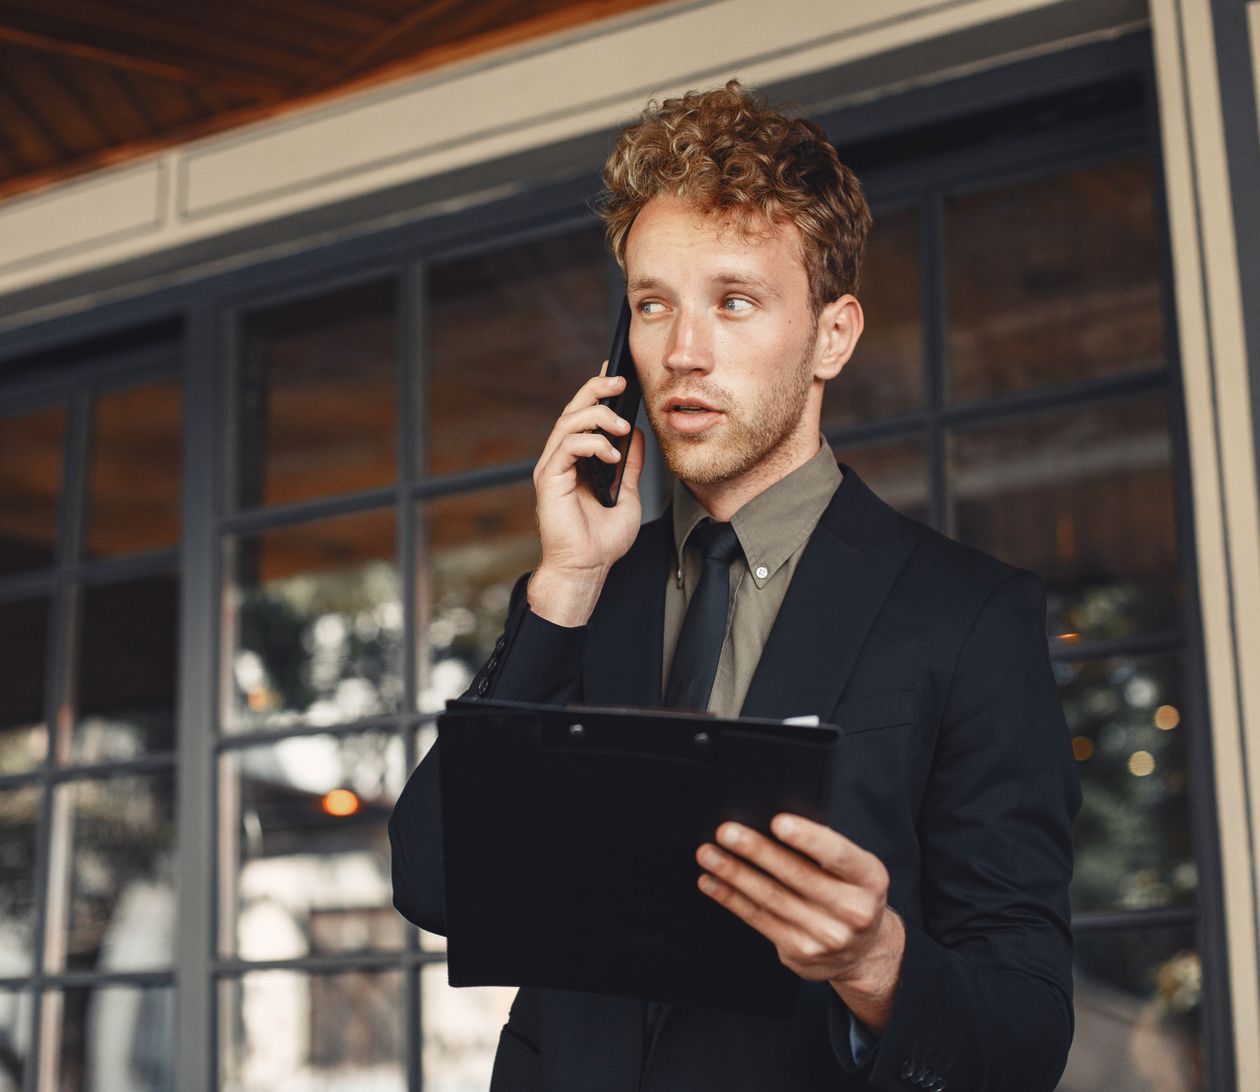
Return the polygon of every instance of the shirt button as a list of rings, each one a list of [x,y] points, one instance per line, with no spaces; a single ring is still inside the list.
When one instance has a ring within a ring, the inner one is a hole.
[[[769,569],[763,565],[758,565],[755,570],[754,573],[757,579],[761,579],[763,580],[767,578],[769,574]]]
[[[476,685],[476,690],[478,694],[484,696],[488,689],[490,684],[489,676],[483,675],[478,681]]]

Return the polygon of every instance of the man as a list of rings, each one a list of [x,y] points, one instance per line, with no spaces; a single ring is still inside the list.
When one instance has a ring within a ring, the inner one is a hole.
[[[618,460],[616,448],[595,429],[623,436],[633,427],[598,401],[621,390],[621,378],[588,379],[557,421],[534,472],[542,552],[539,568],[515,592],[505,631],[470,693],[514,700],[661,706],[689,667],[690,606],[711,567],[726,575],[727,624],[701,703],[718,714],[779,717],[813,714],[842,726],[841,758],[827,825],[781,814],[770,837],[728,822],[697,853],[700,889],[772,941],[782,962],[805,981],[792,1018],[770,1020],[559,991],[521,990],[501,1038],[493,1089],[622,1090],[1053,1089],[1061,1073],[1072,1033],[1068,882],[1079,789],[1045,640],[1041,581],[900,516],[878,499],[848,465],[837,467],[818,434],[823,390],[853,355],[864,321],[854,290],[870,216],[857,183],[815,124],[786,116],[732,81],[723,89],[666,101],[624,132],[605,169],[604,215],[632,310],[631,344],[651,425],[678,484],[670,512],[640,530],[641,435],[631,442],[619,504],[604,510],[578,478],[578,459]],[[396,906],[415,923],[442,930],[435,764],[429,757],[412,777],[392,820]]]

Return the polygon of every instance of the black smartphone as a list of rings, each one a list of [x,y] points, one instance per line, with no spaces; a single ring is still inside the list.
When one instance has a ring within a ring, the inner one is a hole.
[[[611,435],[600,428],[596,431],[608,438],[621,455],[620,460],[613,464],[606,463],[596,457],[586,457],[578,462],[579,475],[588,483],[600,503],[606,507],[616,506],[634,426],[641,400],[641,390],[630,348],[630,333],[631,311],[628,301],[623,299],[619,317],[608,356],[609,363],[607,372],[609,376],[624,375],[627,383],[618,395],[600,400],[601,404],[610,406],[617,415],[631,424],[631,430],[623,435]]]

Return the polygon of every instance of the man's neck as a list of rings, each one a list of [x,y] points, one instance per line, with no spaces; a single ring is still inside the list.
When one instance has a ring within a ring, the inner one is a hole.
[[[789,449],[781,449],[772,453],[745,473],[731,480],[710,484],[699,484],[683,480],[686,486],[713,519],[725,523],[748,502],[805,464],[819,452],[817,429],[812,432],[813,440],[795,444]]]

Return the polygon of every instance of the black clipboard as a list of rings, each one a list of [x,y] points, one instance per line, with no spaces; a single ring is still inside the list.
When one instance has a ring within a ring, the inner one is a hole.
[[[509,985],[566,989],[765,1016],[790,1015],[799,994],[799,979],[781,964],[770,942],[698,890],[695,851],[727,819],[767,832],[772,816],[784,811],[824,820],[840,729],[662,711],[476,702],[454,702],[438,720],[449,980],[452,986]]]

